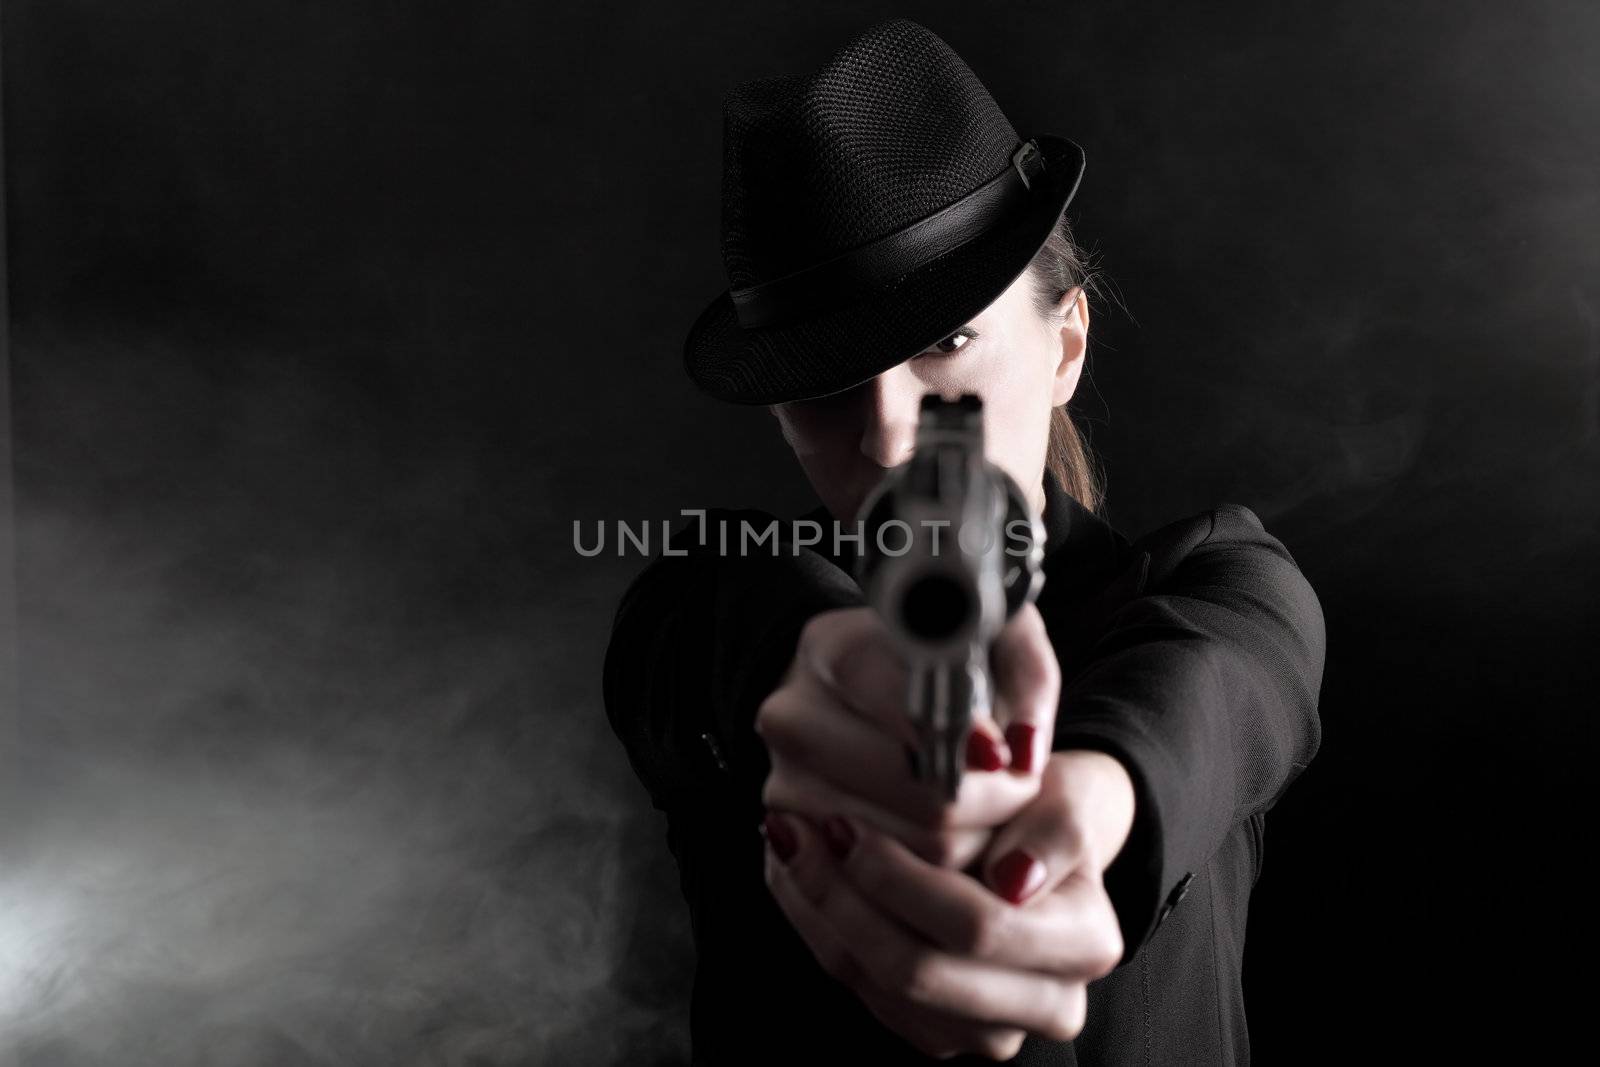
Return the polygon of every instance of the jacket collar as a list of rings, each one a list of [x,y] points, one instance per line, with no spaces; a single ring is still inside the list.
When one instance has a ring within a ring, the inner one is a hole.
[[[1086,508],[1060,485],[1047,468],[1044,477],[1045,506],[1041,519],[1046,531],[1044,570],[1046,577],[1041,597],[1077,599],[1101,588],[1121,569],[1131,554],[1130,541],[1108,522]]]
[[[1046,469],[1044,476],[1045,507],[1040,519],[1046,531],[1044,567],[1046,578],[1040,597],[1074,599],[1088,595],[1104,586],[1127,562],[1131,554],[1129,540],[1105,520],[1089,510],[1057,483],[1052,473]],[[834,553],[831,536],[825,535],[816,549],[854,577],[854,552]],[[825,506],[820,505],[801,516],[830,530],[832,518]]]

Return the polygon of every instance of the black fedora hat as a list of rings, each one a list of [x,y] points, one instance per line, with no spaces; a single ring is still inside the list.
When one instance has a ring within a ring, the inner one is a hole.
[[[819,71],[743,82],[724,96],[722,253],[730,286],[699,314],[684,343],[685,369],[698,387],[718,400],[766,405],[827,395],[858,385],[953,334],[1015,282],[1050,235],[1076,190],[1086,161],[1080,145],[1044,133],[1022,140],[978,78],[943,40],[913,20],[898,18],[876,24],[839,49]]]

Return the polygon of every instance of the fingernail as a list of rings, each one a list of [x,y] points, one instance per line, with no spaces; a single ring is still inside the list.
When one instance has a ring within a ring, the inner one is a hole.
[[[783,817],[774,813],[768,813],[764,820],[763,826],[766,837],[780,861],[786,866],[798,848],[798,840],[794,830]]]
[[[839,815],[828,816],[823,825],[823,833],[829,847],[836,859],[842,860],[847,857],[855,841],[855,832],[849,822]]]
[[[996,890],[1004,897],[1013,903],[1019,903],[1040,886],[1046,873],[1044,866],[1025,851],[1018,849],[1010,852],[995,864],[992,875]]]
[[[993,738],[985,731],[975,728],[968,733],[967,750],[967,764],[970,769],[989,771],[997,770],[1005,766],[1005,762]]]
[[[1027,773],[1032,772],[1034,765],[1034,741],[1037,729],[1033,724],[1014,723],[1007,726],[1005,732],[1006,741],[1011,750],[1012,758],[1011,768]]]

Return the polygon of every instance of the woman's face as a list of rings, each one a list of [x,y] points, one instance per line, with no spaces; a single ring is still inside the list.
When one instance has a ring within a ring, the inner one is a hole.
[[[1034,305],[1034,276],[1030,268],[965,327],[932,348],[851,389],[822,398],[774,405],[770,408],[818,496],[836,519],[852,523],[862,502],[888,469],[905,462],[913,451],[922,395],[935,391],[951,398],[968,391],[982,397],[987,457],[1015,479],[1039,514],[1044,506],[1043,483],[1051,410],[1072,397],[1083,365],[1089,309],[1080,287],[1065,293],[1051,318],[1040,316]]]

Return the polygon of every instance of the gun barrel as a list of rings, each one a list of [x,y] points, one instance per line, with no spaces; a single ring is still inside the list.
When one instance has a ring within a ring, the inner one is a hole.
[[[1008,616],[1038,591],[1040,531],[1015,483],[984,456],[981,400],[969,393],[954,402],[932,395],[924,397],[915,453],[909,461],[889,472],[862,508],[867,546],[857,566],[860,583],[904,653],[909,671],[908,710],[919,740],[910,760],[913,777],[936,784],[949,800],[958,795],[968,735],[975,717],[993,715],[988,651]],[[1020,516],[1033,539],[1020,561],[1007,558],[1007,528]],[[898,531],[900,550],[890,550],[884,537],[892,523]]]

